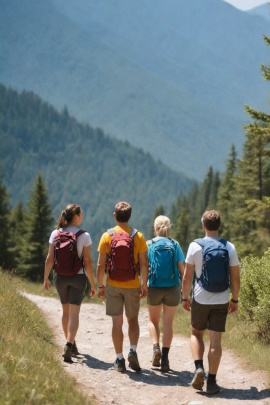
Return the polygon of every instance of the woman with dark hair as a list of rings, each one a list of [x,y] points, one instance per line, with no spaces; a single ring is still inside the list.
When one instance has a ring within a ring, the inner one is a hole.
[[[83,213],[81,207],[75,204],[70,204],[62,211],[58,221],[57,228],[52,233],[49,240],[49,245],[48,254],[45,262],[44,283],[43,283],[45,290],[49,290],[50,284],[49,275],[55,264],[55,239],[59,238],[60,232],[70,232],[74,235],[79,232],[77,239],[77,250],[78,256],[82,261],[82,265],[76,274],[72,275],[64,275],[64,268],[61,274],[55,272],[55,285],[59,295],[63,310],[62,317],[62,325],[66,340],[63,357],[65,362],[72,362],[72,355],[79,355],[75,340],[79,325],[79,316],[81,304],[83,299],[87,283],[86,277],[88,277],[91,285],[90,292],[90,297],[94,296],[96,292],[94,276],[91,257],[91,239],[90,234],[84,231],[80,231],[79,226],[83,220]]]

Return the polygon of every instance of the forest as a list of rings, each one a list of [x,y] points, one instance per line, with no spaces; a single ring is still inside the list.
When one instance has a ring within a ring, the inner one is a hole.
[[[203,235],[200,220],[202,213],[207,209],[216,209],[220,211],[222,225],[220,235],[235,244],[241,263],[241,276],[242,282],[241,297],[245,305],[241,306],[242,315],[251,321],[257,323],[259,335],[269,342],[270,323],[269,318],[270,304],[269,300],[270,286],[270,126],[270,115],[247,106],[246,111],[252,122],[244,126],[246,135],[241,158],[238,158],[234,145],[232,145],[225,172],[221,175],[210,166],[202,184],[195,183],[184,193],[178,195],[172,205],[166,208],[162,202],[153,206],[152,221],[158,215],[164,213],[169,215],[173,224],[172,235],[180,244],[185,254],[189,243],[195,238]],[[2,174],[0,180],[0,210],[1,242],[0,265],[4,269],[15,269],[15,273],[35,281],[42,282],[45,256],[48,246],[48,237],[56,219],[53,215],[49,193],[42,174],[38,172],[26,206],[20,201],[16,206],[10,207],[10,198]],[[38,140],[33,139],[30,145],[24,145],[25,151],[31,147],[31,154],[38,153]],[[270,66],[261,65],[262,75],[266,81],[270,81]],[[265,43],[270,47],[270,38],[264,36]],[[67,112],[58,116],[65,122]],[[51,149],[59,142],[56,137]],[[152,230],[149,224],[148,232],[150,237]],[[74,131],[78,128],[74,122]],[[41,152],[40,161],[44,158]],[[11,97],[11,102],[17,101]],[[23,145],[23,136],[20,141]]]

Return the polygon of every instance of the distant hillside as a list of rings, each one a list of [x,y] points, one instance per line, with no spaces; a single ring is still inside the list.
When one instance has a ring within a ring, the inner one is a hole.
[[[263,5],[256,7],[250,10],[249,13],[253,15],[260,16],[264,18],[269,22],[270,20],[270,5],[268,4],[263,4]]]
[[[203,178],[210,163],[216,169],[223,170],[232,142],[241,151],[244,133],[242,126],[248,119],[244,111],[244,103],[263,110],[268,104],[268,93],[260,74],[260,64],[268,61],[268,52],[261,36],[269,32],[269,24],[258,17],[240,11],[223,2],[214,0],[111,0],[0,0],[0,81],[19,90],[32,90],[61,111],[66,104],[71,114],[81,121],[103,129],[107,133],[143,149],[173,168],[192,177]]]
[[[128,200],[133,205],[133,225],[141,229],[147,234],[150,230],[150,222],[155,208],[162,203],[169,208],[177,196],[190,189],[192,182],[184,176],[176,173],[160,162],[155,162],[151,156],[125,142],[112,139],[104,135],[102,129],[94,129],[87,125],[81,125],[64,110],[61,114],[34,94],[25,91],[21,94],[0,85],[0,160],[3,171],[3,180],[12,198],[13,206],[20,201],[26,202],[30,197],[29,192],[39,171],[40,171],[49,191],[49,198],[53,205],[53,210],[56,220],[67,203],[74,202],[81,204],[85,213],[84,226],[91,231],[96,246],[101,233],[114,223],[112,215],[115,203],[120,200]]]

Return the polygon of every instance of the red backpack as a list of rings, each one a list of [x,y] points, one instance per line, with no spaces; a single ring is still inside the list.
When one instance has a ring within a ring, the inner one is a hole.
[[[107,263],[107,267],[110,277],[114,280],[123,282],[128,281],[135,279],[136,269],[134,258],[134,237],[137,232],[137,229],[132,229],[130,235],[126,232],[116,233],[113,228],[106,231],[111,235],[111,249],[109,257]]]
[[[55,272],[61,275],[70,276],[77,274],[83,266],[83,259],[79,258],[77,250],[77,238],[86,231],[80,230],[75,234],[72,232],[67,232],[58,230],[53,242],[55,250],[54,267]]]

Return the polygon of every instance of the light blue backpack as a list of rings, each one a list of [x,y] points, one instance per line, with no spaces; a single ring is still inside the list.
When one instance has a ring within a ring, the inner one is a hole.
[[[148,246],[148,256],[149,266],[148,287],[172,287],[180,285],[180,276],[179,271],[177,266],[176,243],[174,240],[167,238],[162,238],[158,239],[153,239],[147,242]]]

